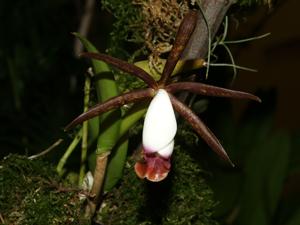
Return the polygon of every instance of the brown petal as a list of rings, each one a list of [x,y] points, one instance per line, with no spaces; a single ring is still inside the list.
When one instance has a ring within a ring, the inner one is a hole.
[[[152,182],[158,182],[164,180],[167,176],[171,168],[171,164],[170,159],[166,159],[162,157],[157,154],[146,154],[145,152],[144,156],[144,160],[136,162],[135,166],[134,166],[137,176],[142,179],[146,178],[148,180]]]
[[[142,161],[137,161],[139,162],[136,162],[134,167],[136,175],[141,179],[144,179],[146,176],[147,170],[147,166],[146,162]]]
[[[258,97],[249,93],[238,91],[227,89],[205,84],[192,82],[180,82],[178,83],[174,83],[169,85],[165,88],[168,92],[173,93],[175,93],[179,91],[188,91],[196,94],[208,96],[222,97],[226,97],[242,99],[248,99],[253,100],[261,103],[261,99]]]
[[[214,151],[222,158],[227,161],[233,166],[234,166],[229,157],[217,138],[216,137],[205,124],[201,121],[199,117],[196,116],[190,108],[183,103],[179,101],[176,97],[170,94],[169,95],[174,108],[193,128],[204,140],[211,148]]]
[[[90,109],[86,112],[80,115],[76,118],[69,124],[66,126],[65,131],[66,131],[79,124],[87,120],[99,115],[103,113],[119,107],[125,104],[136,102],[142,100],[142,99],[151,98],[154,96],[154,90],[150,88],[146,88],[148,89],[137,90],[126,93],[116,97],[111,98],[104,102],[96,105]]]
[[[155,80],[146,72],[140,68],[134,65],[122,60],[112,57],[111,56],[99,53],[86,53],[88,52],[80,54],[80,56],[94,59],[106,62],[107,63],[112,65],[121,70],[137,77],[143,80],[149,87],[153,88],[157,88],[157,84]]]
[[[165,84],[175,67],[184,49],[185,48],[196,25],[197,19],[197,15],[196,11],[195,11],[190,10],[185,16],[182,21],[176,36],[171,52],[170,52],[166,63],[160,80],[159,83],[161,84]]]

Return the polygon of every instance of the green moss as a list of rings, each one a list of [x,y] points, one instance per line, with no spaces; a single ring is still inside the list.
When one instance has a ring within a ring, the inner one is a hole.
[[[111,44],[109,50],[110,54],[120,57],[123,55],[126,57],[130,56],[124,47],[124,42],[131,42],[137,44],[143,45],[144,41],[143,28],[141,25],[143,20],[143,18],[138,6],[132,4],[132,0],[102,0],[102,4],[103,8],[111,13],[116,19],[113,25],[113,29],[111,33]]]
[[[80,205],[78,195],[78,191],[64,186],[59,182],[59,179],[55,171],[51,166],[40,160],[28,160],[26,157],[14,155],[10,155],[1,161],[0,174],[0,209],[1,215],[5,221],[5,224],[22,224],[34,225],[47,224],[51,225],[62,224],[87,224],[80,221],[81,215]]]
[[[173,1],[161,1],[127,0],[102,0],[103,8],[112,13],[116,20],[113,25],[113,29],[111,33],[111,42],[112,44],[109,49],[110,53],[116,56],[121,57],[125,55],[126,59],[130,58],[129,61],[133,61],[137,56],[146,56],[150,54],[155,58],[164,53],[169,51],[171,46],[170,43],[174,41],[175,35],[183,16],[187,12],[189,5],[189,1],[185,0]]]
[[[102,7],[113,15],[115,19],[110,37],[110,44],[108,48],[108,52],[109,54],[127,61],[132,62],[148,57],[153,66],[161,54],[169,51],[171,46],[170,43],[174,42],[175,35],[183,16],[188,9],[188,1],[184,0],[176,1],[158,1],[154,5],[152,1],[136,0],[102,0]],[[145,85],[139,78],[118,71],[114,73],[119,88],[121,92],[137,88],[143,88]]]
[[[154,224],[173,225],[182,224],[211,225],[218,223],[212,219],[212,214],[215,204],[213,200],[213,195],[211,189],[207,186],[206,182],[203,178],[203,173],[200,167],[184,150],[177,147],[175,150],[172,163],[172,170],[166,180],[158,183],[152,183],[145,180],[141,180],[135,175],[133,167],[134,162],[130,161],[126,168],[123,180],[118,188],[116,188],[105,197],[103,206],[101,212],[98,216],[98,220],[106,224],[122,224],[126,225],[137,224]]]

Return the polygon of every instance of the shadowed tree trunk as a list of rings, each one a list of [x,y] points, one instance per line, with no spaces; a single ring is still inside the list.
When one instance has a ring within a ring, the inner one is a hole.
[[[198,22],[194,32],[184,52],[183,57],[185,59],[201,58],[206,57],[208,50],[208,33],[207,26],[200,11],[199,10]],[[233,0],[201,0],[201,6],[207,20],[209,28],[211,32],[211,38],[213,39],[215,35],[223,20],[226,13],[230,7],[235,1]]]

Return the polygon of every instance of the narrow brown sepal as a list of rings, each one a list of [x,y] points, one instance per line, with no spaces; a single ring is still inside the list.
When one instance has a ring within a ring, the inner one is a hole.
[[[99,53],[90,53],[86,52],[80,54],[81,57],[85,57],[94,59],[106,62],[106,63],[110,64],[123,71],[128,73],[141,79],[150,87],[153,88],[157,88],[157,84],[155,80],[146,72],[140,68],[134,65],[122,60],[112,57],[111,56]]]
[[[197,21],[197,12],[191,10],[186,14],[181,23],[177,33],[176,36],[171,52],[170,52],[166,63],[160,80],[159,83],[164,85],[167,81],[174,69],[177,63],[180,58],[182,53],[186,46],[195,28]]]
[[[178,83],[174,83],[169,85],[165,88],[168,92],[173,93],[175,93],[179,91],[188,91],[196,94],[208,96],[223,97],[235,98],[242,99],[248,99],[253,100],[261,103],[261,99],[258,97],[249,93],[233,90],[228,89],[200,83],[190,82],[180,82]]]
[[[201,121],[199,117],[196,116],[190,108],[180,101],[174,96],[170,94],[169,93],[170,99],[175,110],[189,123],[198,134],[200,136],[201,136],[211,149],[215,152],[223,159],[227,161],[233,166],[235,165],[232,162],[224,149],[217,138],[216,137],[206,125]]]
[[[148,89],[137,90],[126,93],[116,97],[111,98],[104,102],[96,105],[91,108],[86,112],[80,115],[76,118],[69,124],[65,127],[65,131],[66,131],[79,124],[94,117],[106,112],[124,105],[125,104],[136,102],[142,100],[142,99],[151,98],[154,96],[154,90],[150,88],[146,88]]]

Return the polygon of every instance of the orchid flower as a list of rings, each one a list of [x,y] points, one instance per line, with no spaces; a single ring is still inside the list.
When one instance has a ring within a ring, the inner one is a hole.
[[[152,181],[160,181],[166,177],[170,169],[170,157],[173,151],[174,145],[174,139],[177,129],[177,124],[174,111],[168,93],[163,89],[159,89],[157,93],[151,102],[147,111],[144,122],[143,131],[143,153],[145,161],[137,162],[135,166],[135,170],[137,175],[141,178],[146,178]]]
[[[143,80],[148,86],[148,88],[131,91],[112,98],[102,103],[96,105],[73,120],[66,128],[67,130],[84,121],[126,104],[131,103],[148,100],[152,98],[145,117],[143,131],[142,159],[135,164],[135,171],[138,177],[147,179],[154,182],[163,180],[169,173],[171,166],[170,158],[174,147],[174,139],[177,129],[177,125],[174,110],[186,120],[193,128],[199,136],[201,136],[211,149],[217,153],[221,158],[233,165],[229,157],[219,141],[206,125],[202,121],[189,107],[175,97],[174,94],[180,91],[188,91],[196,94],[208,96],[227,97],[245,99],[249,99],[262,102],[257,96],[244,92],[227,89],[195,82],[170,82],[169,78],[173,71],[195,27],[197,19],[197,13],[191,10],[187,13],[182,22],[177,33],[171,52],[170,52],[161,76],[158,83],[146,72],[142,69],[125,61],[104,54],[92,53],[82,53],[81,56],[103,61],[110,64],[123,71],[133,75]]]

